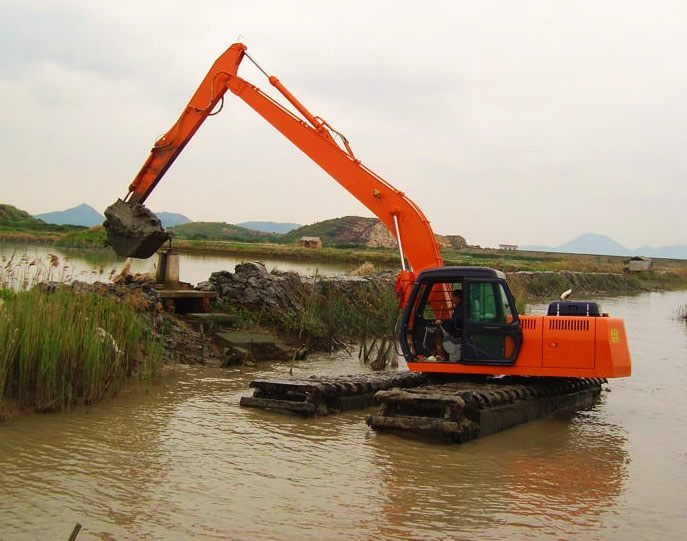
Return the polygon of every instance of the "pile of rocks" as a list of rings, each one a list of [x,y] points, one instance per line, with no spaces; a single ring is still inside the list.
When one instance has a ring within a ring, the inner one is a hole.
[[[217,292],[220,299],[234,305],[254,309],[277,309],[293,313],[301,313],[314,288],[316,292],[325,296],[332,292],[343,293],[352,299],[356,298],[356,293],[362,289],[382,290],[392,287],[395,273],[390,272],[364,276],[307,277],[291,272],[269,272],[263,264],[258,262],[249,262],[236,265],[234,274],[228,271],[213,272],[208,281],[197,284],[200,290]]]
[[[198,283],[197,289],[205,291],[216,291],[220,299],[235,305],[253,309],[272,309],[277,308],[295,312],[301,312],[303,304],[303,283],[297,273],[279,273],[271,274],[261,262],[249,262],[236,265],[234,273],[227,271],[212,272],[209,281]]]

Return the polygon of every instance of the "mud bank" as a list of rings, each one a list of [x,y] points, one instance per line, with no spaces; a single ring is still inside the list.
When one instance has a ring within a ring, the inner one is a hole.
[[[267,327],[285,339],[311,350],[328,351],[347,347],[354,343],[360,343],[372,338],[392,338],[398,307],[396,296],[393,290],[394,273],[384,273],[367,276],[326,277],[312,276],[306,277],[290,272],[269,272],[261,263],[244,263],[236,266],[234,273],[224,271],[213,273],[208,281],[197,285],[200,290],[217,292],[217,309],[238,315],[244,327]]]
[[[213,273],[208,281],[198,285],[198,289],[217,292],[220,300],[231,305],[252,310],[277,310],[302,314],[311,296],[316,295],[327,297],[340,296],[349,299],[352,304],[373,300],[372,296],[388,294],[394,290],[395,273],[391,271],[364,276],[308,277],[286,272],[268,272],[261,263],[246,263],[236,266],[235,272],[224,271]],[[564,290],[573,289],[573,298],[591,295],[612,295],[631,294],[660,287],[660,281],[642,280],[638,275],[615,273],[589,273],[569,271],[520,271],[507,274],[507,278],[514,295],[529,298],[558,297]]]
[[[366,352],[370,357],[380,353],[381,342],[393,341],[398,308],[394,287],[395,274],[391,271],[364,276],[316,277],[289,272],[269,272],[262,263],[237,264],[235,272],[223,271],[213,273],[208,281],[200,283],[196,289],[218,293],[213,310],[232,314],[237,329],[272,333],[290,347],[305,351],[331,351],[343,348],[353,349],[353,345],[377,340],[377,351]],[[57,287],[71,289],[76,293],[86,290],[118,298],[144,314],[164,347],[166,362],[225,364],[227,349],[200,332],[198,325],[191,320],[163,310],[159,291],[149,283],[139,283],[131,276],[121,284],[94,283],[50,284],[46,289]],[[635,276],[621,274],[565,272],[514,272],[507,277],[517,299],[556,298],[563,291],[572,288],[574,298],[634,293],[646,288]]]
[[[302,312],[313,295],[331,296],[336,295],[348,295],[353,301],[366,293],[380,293],[392,290],[396,275],[392,271],[362,276],[305,276],[292,272],[268,271],[261,262],[249,262],[236,265],[235,272],[223,271],[212,273],[208,281],[199,283],[198,290],[215,291],[221,301],[236,306],[252,309],[273,309],[296,312]]]

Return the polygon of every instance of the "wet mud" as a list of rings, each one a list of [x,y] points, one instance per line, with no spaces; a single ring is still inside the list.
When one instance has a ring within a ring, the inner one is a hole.
[[[145,259],[151,256],[166,242],[171,238],[169,233],[164,230],[160,221],[154,213],[141,204],[131,204],[120,199],[115,203],[109,206],[105,211],[105,219],[104,225],[109,243],[117,254],[123,257],[129,257]]]

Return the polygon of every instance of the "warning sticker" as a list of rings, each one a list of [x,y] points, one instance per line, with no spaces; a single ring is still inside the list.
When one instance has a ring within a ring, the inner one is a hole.
[[[618,329],[613,328],[609,330],[610,337],[610,341],[615,344],[620,342],[620,334]]]

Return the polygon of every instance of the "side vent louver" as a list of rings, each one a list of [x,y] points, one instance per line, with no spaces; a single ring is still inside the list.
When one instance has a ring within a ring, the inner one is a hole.
[[[590,320],[585,318],[586,319],[558,318],[551,318],[549,321],[549,330],[576,331],[588,331]]]
[[[533,318],[531,318],[521,317],[520,321],[522,330],[536,330],[537,326],[537,319]]]

